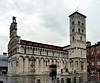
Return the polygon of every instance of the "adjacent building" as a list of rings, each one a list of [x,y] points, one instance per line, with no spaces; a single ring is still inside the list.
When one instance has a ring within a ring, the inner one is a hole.
[[[8,44],[8,74],[11,75],[22,75],[39,74],[48,74],[49,72],[49,65],[54,64],[58,65],[57,66],[57,74],[70,74],[83,73],[87,73],[87,67],[86,50],[86,16],[82,14],[77,11],[76,11],[69,16],[70,22],[70,27],[69,25],[70,33],[70,45],[64,46],[65,47],[51,45],[37,42],[26,40],[21,39],[21,37],[17,35],[17,26],[16,17],[13,17],[12,22],[10,28],[10,40]]]
[[[98,42],[93,45],[90,44],[92,43],[88,41],[87,44],[87,64],[88,72],[92,73],[96,73],[99,72],[100,74],[100,42]]]
[[[8,58],[7,53],[3,53],[3,55],[0,55],[0,74],[7,74],[8,68]]]

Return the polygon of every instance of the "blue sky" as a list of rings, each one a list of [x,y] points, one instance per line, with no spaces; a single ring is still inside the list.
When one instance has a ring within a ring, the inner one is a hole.
[[[0,54],[4,53],[2,52],[7,52],[7,47],[9,40],[9,31],[10,25],[12,21],[12,16],[16,16],[17,21],[18,25],[17,24],[18,31],[18,35],[22,37],[20,38],[23,39],[31,41],[43,43],[60,46],[64,46],[69,45],[69,18],[68,16],[77,10],[77,6],[79,12],[87,16],[86,20],[87,36],[87,40],[92,42],[92,44],[96,43],[96,42],[100,41],[100,22],[100,0],[0,0]]]

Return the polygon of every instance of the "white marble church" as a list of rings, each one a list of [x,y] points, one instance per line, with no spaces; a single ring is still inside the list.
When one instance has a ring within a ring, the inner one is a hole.
[[[14,17],[12,18],[12,22],[10,28],[10,40],[8,44],[8,58],[9,56],[8,63],[8,74],[11,75],[25,75],[42,74],[48,74],[49,72],[49,65],[54,64],[58,65],[57,66],[57,74],[68,74],[83,73],[87,73],[87,67],[86,50],[86,16],[82,14],[77,11],[76,11],[69,16],[70,20],[70,45],[68,45],[64,47],[57,46],[51,45],[46,44],[32,41],[24,40],[21,39],[20,36],[17,35],[17,25],[16,18]]]

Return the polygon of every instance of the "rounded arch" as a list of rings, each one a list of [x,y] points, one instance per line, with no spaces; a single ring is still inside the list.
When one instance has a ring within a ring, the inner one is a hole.
[[[33,60],[35,61],[35,56],[34,58],[33,56],[28,59]]]
[[[25,53],[24,52],[25,48],[24,46],[21,46],[21,52]]]
[[[36,57],[36,59],[41,59],[38,57]]]
[[[22,56],[17,57],[20,58],[24,59],[26,57]]]
[[[29,56],[26,56],[24,57],[29,59]]]

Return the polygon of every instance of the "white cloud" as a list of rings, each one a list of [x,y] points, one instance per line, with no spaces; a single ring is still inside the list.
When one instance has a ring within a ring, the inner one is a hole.
[[[79,11],[79,12],[87,16],[87,20],[86,18],[87,24],[87,39],[93,42],[94,43],[100,40],[99,34],[100,32],[99,27],[100,27],[99,23],[100,21],[99,17],[100,19],[100,1],[98,0],[60,0],[0,0],[0,44],[1,42],[0,47],[0,54],[2,54],[2,52],[7,50],[8,39],[9,35],[9,29],[11,21],[11,18],[13,15],[17,17],[18,27],[18,35],[22,37],[22,39],[28,40],[37,41],[41,43],[47,43],[56,45],[60,45],[60,46],[69,44],[69,20],[68,16],[72,13],[77,10],[77,6]]]
[[[65,39],[65,42],[67,38],[66,38],[62,35],[60,35],[62,34],[56,31],[54,31],[49,28],[42,26],[42,25],[44,22],[44,20],[40,18],[41,17],[37,14],[33,14],[35,15],[25,16],[25,18],[22,24],[24,24],[22,26],[18,25],[20,26],[19,31],[20,34],[23,40],[24,39],[30,40],[36,42],[37,41],[41,43],[53,44],[58,45],[60,46],[65,44],[66,45],[64,41]],[[21,28],[24,27],[24,29]],[[66,43],[68,43],[67,41]],[[24,32],[26,33],[23,33]]]

